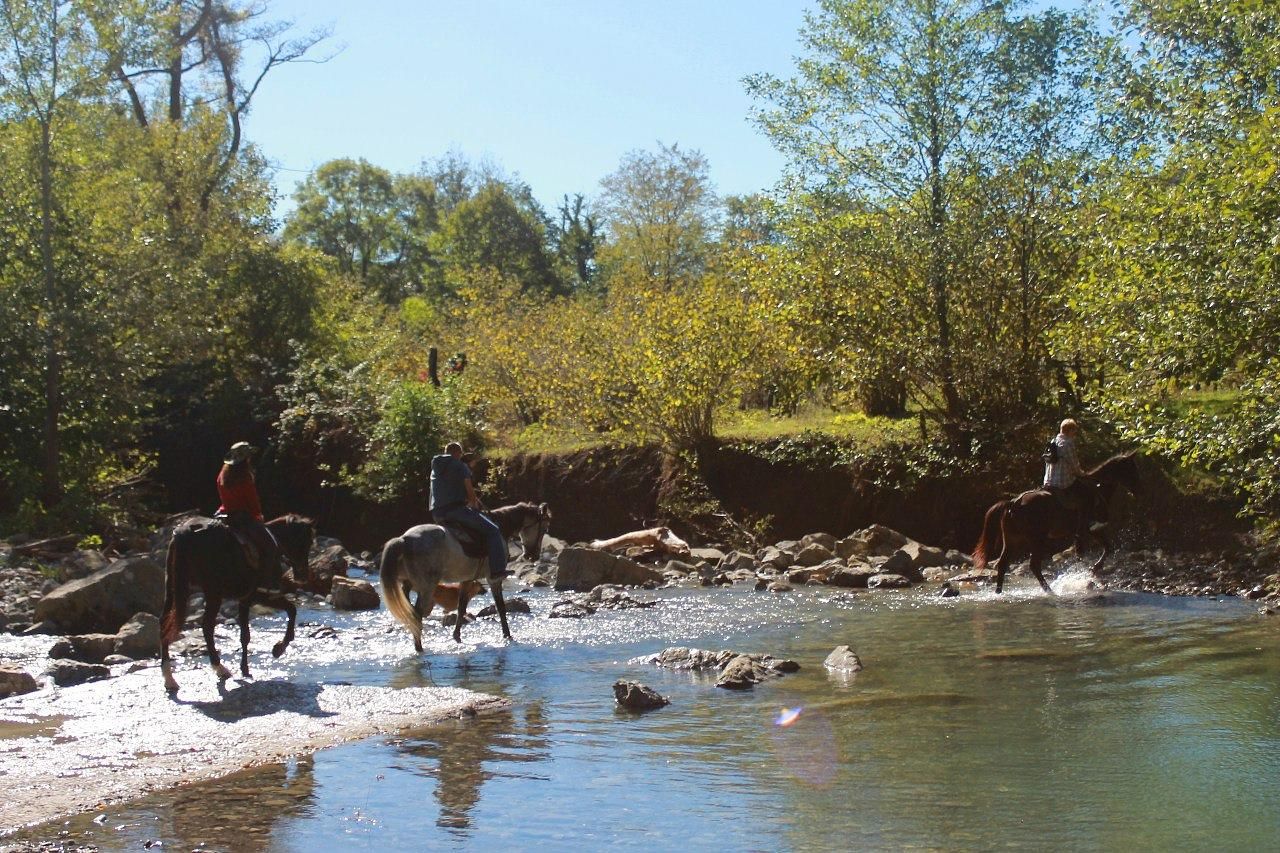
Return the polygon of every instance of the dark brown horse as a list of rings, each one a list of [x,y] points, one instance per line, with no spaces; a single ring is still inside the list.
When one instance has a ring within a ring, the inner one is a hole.
[[[1046,558],[1069,547],[1083,531],[1075,512],[1064,508],[1056,496],[1046,490],[1032,490],[1013,498],[997,502],[986,512],[982,533],[972,555],[976,569],[984,569],[991,559],[998,555],[996,589],[1000,594],[1008,566],[1014,558],[1029,554],[1031,571],[1045,591],[1053,593],[1042,574],[1042,566]],[[1113,550],[1105,529],[1108,505],[1118,486],[1123,485],[1133,495],[1139,494],[1139,481],[1134,451],[1113,456],[1086,474],[1087,481],[1093,482],[1082,489],[1085,499],[1081,511],[1088,532],[1102,544],[1103,552],[1091,569],[1096,573]]]
[[[230,528],[220,520],[197,517],[183,522],[174,530],[167,555],[166,594],[161,626],[162,670],[166,688],[171,694],[179,689],[173,675],[168,646],[179,638],[185,620],[192,586],[204,591],[205,602],[202,626],[211,665],[221,681],[230,678],[232,673],[222,664],[215,646],[214,630],[223,599],[239,599],[238,622],[240,627],[242,676],[248,677],[249,613],[255,603],[287,612],[288,624],[284,638],[273,647],[273,656],[281,656],[295,635],[296,607],[283,592],[263,588],[273,576],[279,578],[279,569],[265,565],[251,566],[238,539]],[[308,557],[314,537],[314,522],[292,514],[266,522],[296,580],[304,580],[309,576]],[[295,582],[285,576],[284,589],[295,589]]]

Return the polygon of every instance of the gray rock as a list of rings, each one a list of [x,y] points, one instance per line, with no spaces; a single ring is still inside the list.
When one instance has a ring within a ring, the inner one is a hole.
[[[829,574],[827,580],[827,585],[845,588],[867,588],[869,579],[877,572],[868,565],[863,564],[857,566],[838,569]]]
[[[134,658],[126,655],[116,654],[110,654],[102,662],[104,665],[113,666],[139,663]]]
[[[108,566],[110,562],[99,550],[76,550],[59,561],[58,570],[59,577],[64,580],[73,580],[86,577]]]
[[[874,524],[851,535],[847,540],[851,549],[851,555],[855,554],[863,556],[888,556],[909,542],[909,538],[898,532],[878,524]]]
[[[911,559],[912,566],[918,570],[930,567],[940,567],[947,564],[946,554],[942,549],[912,541],[909,541],[899,549]]]
[[[529,604],[525,599],[516,597],[504,600],[508,614],[531,614],[531,608]],[[476,615],[477,618],[497,615],[497,608],[496,604],[491,603],[479,610]]]
[[[944,581],[948,579],[954,570],[954,567],[944,566],[930,567],[923,569],[921,573],[924,581],[931,583],[936,583]]]
[[[994,582],[997,575],[997,571],[994,567],[980,570],[972,569],[949,578],[952,583],[979,583]]]
[[[902,575],[890,573],[882,573],[872,576],[868,581],[868,589],[889,589],[910,587],[911,583],[909,579]]]
[[[680,670],[692,670],[697,671],[722,668],[736,653],[728,651],[711,652],[706,650],[689,647],[670,647],[649,658],[649,662],[659,666]]]
[[[136,614],[117,632],[113,646],[113,653],[135,659],[149,658],[158,656],[160,652],[160,619],[149,613],[142,612]]]
[[[830,670],[845,672],[857,672],[863,669],[861,661],[848,645],[842,645],[836,647],[827,657],[824,661],[824,666]]]
[[[334,575],[329,595],[330,600],[335,610],[353,611],[378,609],[381,605],[381,600],[376,589],[367,581]]]
[[[114,633],[135,614],[144,611],[158,616],[163,605],[165,574],[163,567],[147,556],[136,556],[122,559],[88,577],[65,584],[42,598],[35,607],[35,618],[41,622],[51,622],[70,634],[95,632]]]
[[[693,564],[677,560],[669,560],[661,570],[666,574],[690,575],[698,573],[698,568]]]
[[[763,566],[768,566],[778,570],[783,570],[791,566],[794,561],[793,555],[774,546],[769,546],[760,550],[757,554],[757,562]]]
[[[560,555],[555,585],[556,590],[573,590],[586,591],[602,584],[615,584],[639,586],[647,582],[661,583],[665,580],[661,572],[653,568],[640,565],[629,559],[589,548],[574,546],[565,549]]]
[[[793,591],[793,586],[785,581],[775,581],[767,585],[767,590],[774,593],[783,593]]]
[[[798,671],[799,665],[793,661],[778,659],[768,655],[738,654],[728,660],[714,686],[725,689],[747,689],[767,679],[778,677],[785,673]]]
[[[787,571],[784,576],[786,582],[795,585],[804,585],[814,574],[814,570],[810,568],[798,568]]]
[[[947,565],[972,565],[972,556],[955,549],[949,549],[945,555]]]
[[[692,562],[704,561],[715,565],[725,558],[725,553],[719,549],[708,547],[701,548],[691,548],[690,553],[690,558]]]
[[[37,684],[33,676],[20,668],[5,665],[0,667],[0,699],[32,692],[37,689]]]
[[[831,550],[816,542],[805,546],[795,555],[794,565],[805,567],[813,567],[836,557]]]
[[[113,653],[116,636],[112,634],[85,634],[70,636],[56,642],[51,649],[48,656],[55,659],[65,659],[94,664],[102,663],[107,656]]]
[[[757,564],[751,555],[742,553],[737,551],[731,551],[717,564],[716,568],[722,572],[741,571],[749,571],[754,573]]]
[[[941,586],[939,595],[942,597],[956,597],[960,595],[958,588],[949,581],[944,581]]]
[[[812,544],[818,544],[829,551],[834,552],[837,540],[833,535],[823,532],[819,532],[806,535],[799,541],[802,548]]]
[[[548,618],[582,618],[594,614],[594,609],[577,601],[571,600],[558,602],[553,605],[549,613]]]
[[[617,704],[629,710],[640,712],[656,709],[670,704],[669,700],[647,686],[636,681],[618,680],[612,687]]]
[[[898,549],[888,556],[886,560],[878,566],[879,572],[886,573],[899,574],[909,577],[915,576],[917,580],[922,579],[909,554],[904,550]]]
[[[306,584],[306,588],[322,594],[329,594],[332,590],[332,579],[346,576],[351,563],[350,556],[344,547],[335,540],[326,540],[337,544],[330,544],[322,548],[309,559],[310,580]]]
[[[52,661],[48,671],[54,683],[61,687],[73,686],[87,682],[105,679],[111,676],[110,668],[105,665],[88,663],[65,659]]]

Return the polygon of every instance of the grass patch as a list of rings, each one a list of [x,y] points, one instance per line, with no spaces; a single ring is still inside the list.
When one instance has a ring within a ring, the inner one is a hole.
[[[618,435],[610,433],[601,433],[540,424],[535,424],[499,436],[486,454],[496,459],[503,459],[520,454],[530,455],[539,454],[564,455],[584,450],[602,447],[624,446],[634,443],[620,440]]]
[[[768,441],[786,438],[806,433],[822,435],[837,440],[852,442],[870,448],[892,443],[899,443],[919,440],[919,423],[913,418],[895,419],[880,417],[869,417],[859,412],[840,412],[821,406],[809,406],[791,416],[777,416],[758,410],[734,413],[723,421],[719,433],[722,438],[743,441]]]

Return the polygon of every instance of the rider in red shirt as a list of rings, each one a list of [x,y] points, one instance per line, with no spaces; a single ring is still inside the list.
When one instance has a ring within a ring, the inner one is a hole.
[[[257,550],[260,563],[267,571],[270,586],[279,586],[281,574],[279,547],[270,531],[265,525],[250,458],[256,449],[246,442],[238,442],[231,447],[217,478],[217,486],[221,504],[216,515],[226,518],[227,523],[245,536]]]

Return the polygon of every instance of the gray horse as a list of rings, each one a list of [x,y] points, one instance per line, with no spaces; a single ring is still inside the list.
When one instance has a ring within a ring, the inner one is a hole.
[[[422,616],[430,611],[438,583],[489,582],[505,639],[512,639],[508,625],[501,579],[490,580],[487,556],[481,543],[475,555],[466,553],[452,530],[433,524],[416,525],[385,544],[379,562],[384,601],[392,615],[412,633],[416,650],[421,653]],[[519,536],[525,560],[536,560],[540,553],[542,539],[548,529],[551,515],[547,505],[524,502],[491,510],[488,515],[501,531],[505,541]],[[454,640],[460,642],[460,631],[467,602],[465,592],[459,595],[457,620],[454,627]],[[409,591],[417,591],[416,603],[410,604]]]

